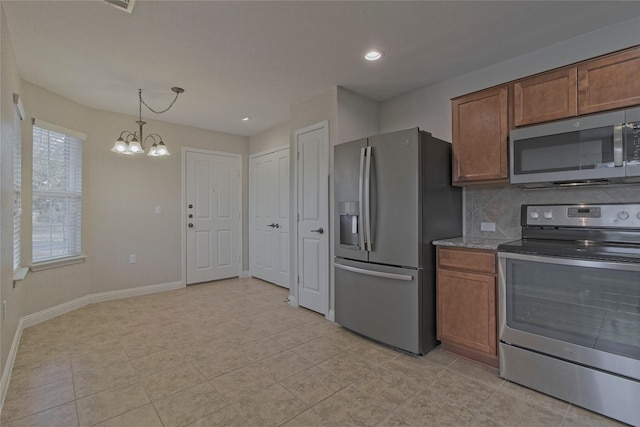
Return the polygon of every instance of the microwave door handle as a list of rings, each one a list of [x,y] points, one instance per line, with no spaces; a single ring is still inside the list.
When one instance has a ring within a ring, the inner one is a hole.
[[[359,176],[359,192],[358,190],[360,223],[359,226],[359,250],[365,250],[364,222],[364,205],[363,194],[364,178],[364,174],[365,152],[366,148],[362,148],[360,153]]]
[[[623,130],[624,124],[618,124],[614,125],[613,132],[613,146],[614,166],[619,167],[623,166]]]

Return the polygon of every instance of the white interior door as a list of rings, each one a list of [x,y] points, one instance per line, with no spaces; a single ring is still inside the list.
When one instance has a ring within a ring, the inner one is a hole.
[[[287,288],[289,288],[289,147],[272,152],[252,157],[250,161],[250,203],[249,207],[250,227],[250,272],[252,276],[262,279]]]
[[[240,187],[240,157],[187,151],[186,156],[186,220],[187,224],[186,249],[186,283],[190,284],[239,276],[240,270],[240,232],[241,228]]]
[[[328,155],[329,145],[327,124],[305,131],[296,132],[297,164],[297,210],[298,216],[297,239],[298,304],[327,316],[329,298],[328,291],[328,184]]]

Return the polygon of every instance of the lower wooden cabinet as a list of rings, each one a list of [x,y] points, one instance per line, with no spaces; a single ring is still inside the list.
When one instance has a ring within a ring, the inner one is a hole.
[[[438,247],[437,292],[437,333],[444,349],[478,361],[494,367],[498,367],[497,338],[497,302],[496,279],[496,251],[475,250]]]

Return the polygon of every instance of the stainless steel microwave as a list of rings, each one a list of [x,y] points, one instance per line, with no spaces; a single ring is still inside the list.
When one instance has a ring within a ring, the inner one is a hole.
[[[510,183],[530,187],[557,185],[568,185],[633,181],[640,179],[640,108],[620,110],[588,116],[516,129],[510,132]]]

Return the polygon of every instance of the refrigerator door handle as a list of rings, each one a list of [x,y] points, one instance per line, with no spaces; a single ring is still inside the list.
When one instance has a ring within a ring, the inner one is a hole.
[[[366,251],[373,251],[373,243],[371,233],[370,194],[371,168],[371,163],[372,147],[369,146],[365,148],[366,156],[364,179],[365,179],[364,187],[365,202],[364,206],[365,226],[365,233]]]
[[[359,235],[359,250],[365,250],[364,221],[363,209],[364,209],[363,191],[364,181],[364,174],[365,152],[366,148],[362,148],[360,155],[359,183],[359,189],[358,193],[360,214]]]
[[[336,268],[355,273],[384,278],[397,280],[404,281],[412,281],[413,277],[409,275],[390,273],[359,268],[346,265],[335,263]]]

